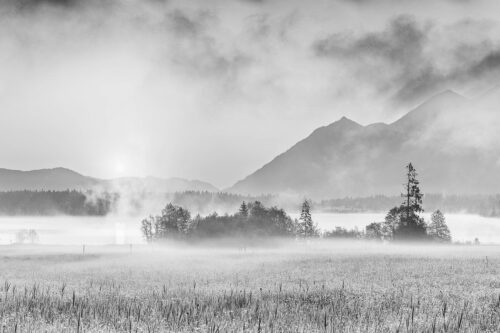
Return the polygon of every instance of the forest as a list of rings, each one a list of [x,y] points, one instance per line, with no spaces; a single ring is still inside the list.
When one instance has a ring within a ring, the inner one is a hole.
[[[500,195],[446,195],[429,193],[425,195],[425,200],[424,207],[426,211],[433,211],[439,209],[448,213],[460,213],[475,214],[486,217],[496,217],[500,216]],[[374,212],[382,212],[398,204],[400,200],[400,196],[396,195],[392,196],[380,195],[356,198],[351,197],[323,200],[316,203],[314,207],[324,212],[347,213]]]
[[[0,215],[16,216],[17,215],[61,215],[84,216],[105,216],[111,212],[119,197],[117,194],[109,193],[96,193],[89,191],[85,192],[73,190],[67,190],[65,191],[16,191],[0,192]]]
[[[68,190],[64,191],[14,191],[0,192],[0,215],[8,216],[19,215],[63,215],[102,216],[115,213],[119,203],[128,206],[127,214],[137,216],[143,214],[149,202],[168,202],[183,207],[196,214],[207,215],[216,211],[220,213],[232,212],[238,209],[241,202],[253,202],[258,201],[267,206],[278,206],[289,211],[296,211],[301,204],[301,200],[296,198],[286,198],[276,195],[249,196],[223,192],[189,191],[170,193],[151,193],[147,192],[133,193],[118,193]],[[474,214],[486,217],[500,217],[500,195],[444,195],[443,194],[425,194],[425,201],[422,207],[427,211],[434,211],[438,209],[447,213],[461,213]],[[386,212],[400,203],[401,197],[397,195],[389,196],[383,195],[357,198],[351,197],[322,200],[310,200],[310,204],[316,212],[333,213],[345,213]]]

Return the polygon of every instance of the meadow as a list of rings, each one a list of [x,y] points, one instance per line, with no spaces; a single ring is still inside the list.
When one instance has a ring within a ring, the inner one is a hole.
[[[455,245],[441,246],[409,246],[363,242],[318,241],[314,242],[280,241],[276,240],[260,247],[241,248],[233,245],[173,246],[87,246],[84,254],[81,246],[0,246],[0,331],[5,332],[499,332],[500,325],[500,247]]]

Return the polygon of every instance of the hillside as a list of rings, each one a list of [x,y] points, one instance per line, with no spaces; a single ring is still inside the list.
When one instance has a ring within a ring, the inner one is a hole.
[[[469,100],[451,91],[447,91],[433,97],[391,124],[380,123],[363,126],[345,117],[327,126],[316,129],[313,133],[229,189],[232,192],[248,194],[273,193],[284,193],[321,198],[352,196],[367,196],[377,194],[394,194],[400,191],[404,175],[404,167],[409,161],[413,162],[419,172],[423,190],[428,193],[455,193],[459,194],[496,193],[500,190],[500,166],[497,162],[499,146],[485,142],[476,142],[477,136],[485,133],[478,125],[491,115],[482,101]]]
[[[45,169],[28,171],[24,171],[4,169],[0,169],[0,191],[19,190],[45,190],[88,189],[100,185],[102,181],[91,177],[84,176],[74,171],[64,168],[55,168],[51,169]]]
[[[89,177],[65,168],[55,168],[51,169],[46,169],[27,171],[0,169],[0,191],[39,190],[84,190],[93,189],[122,192],[167,192],[190,191],[206,191],[215,192],[219,189],[208,183],[196,180],[188,180],[180,178],[171,178],[165,179],[150,177],[141,178],[135,177],[122,178],[107,180]]]

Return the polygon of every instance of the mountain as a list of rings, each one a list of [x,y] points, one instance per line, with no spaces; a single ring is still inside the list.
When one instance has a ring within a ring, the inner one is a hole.
[[[491,122],[499,118],[485,100],[469,100],[451,91],[446,91],[431,98],[391,124],[379,123],[363,126],[345,117],[327,126],[316,129],[313,133],[244,179],[236,183],[229,191],[244,194],[283,193],[318,198],[326,198],[350,196],[366,196],[378,194],[396,194],[401,191],[404,178],[404,166],[411,161],[419,172],[423,191],[429,193],[441,193],[468,194],[500,192],[500,147],[495,124]]]
[[[118,178],[107,181],[106,185],[108,188],[120,191],[139,192],[172,192],[195,191],[219,192],[219,189],[209,183],[197,180],[188,180],[180,178],[172,178],[164,179],[152,177],[139,178],[133,177],[128,177],[126,178]]]
[[[120,178],[108,180],[94,178],[82,175],[74,171],[64,168],[54,168],[29,171],[23,171],[4,169],[0,169],[0,191],[19,190],[59,190],[74,189],[79,190],[96,189],[112,191],[167,192],[196,191],[201,191],[218,192],[217,188],[208,183],[196,180],[189,180],[178,178],[173,178],[165,179],[150,177],[140,178],[136,177]]]
[[[84,176],[71,170],[64,168],[55,168],[51,169],[46,169],[27,171],[23,171],[4,169],[0,169],[0,191],[17,190],[55,190],[78,189],[84,189],[91,188],[100,184],[100,180],[93,178]]]

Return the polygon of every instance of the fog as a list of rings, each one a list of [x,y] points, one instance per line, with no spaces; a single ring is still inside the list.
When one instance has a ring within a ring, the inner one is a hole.
[[[129,269],[151,268],[153,264],[170,263],[169,270],[182,272],[192,277],[196,276],[196,272],[200,269],[215,274],[236,272],[241,269],[247,271],[272,262],[277,264],[297,259],[304,255],[316,260],[333,259],[350,259],[383,256],[392,256],[411,260],[415,258],[474,258],[487,261],[489,256],[493,257],[498,256],[498,245],[486,245],[478,246],[472,245],[428,244],[424,246],[412,243],[385,243],[362,240],[358,241],[348,240],[307,240],[270,239],[249,247],[244,247],[230,239],[222,239],[215,241],[207,241],[189,246],[173,241],[167,243],[150,245],[142,244],[105,245],[95,244],[86,245],[83,252],[81,244],[59,245],[48,245],[0,246],[6,258],[33,260],[40,258],[56,263],[72,262],[75,267],[84,268],[88,265],[95,267]]]
[[[17,242],[16,235],[20,230],[27,230],[32,229],[36,231],[38,235],[38,239],[36,243],[41,244],[64,245],[80,245],[84,244],[95,245],[118,244],[143,243],[142,236],[139,229],[140,225],[140,218],[110,217],[79,217],[57,216],[51,216],[49,217],[0,217],[0,243],[5,244],[9,244]]]
[[[116,216],[104,217],[82,217],[53,216],[49,217],[0,217],[0,244],[11,244],[16,242],[16,234],[21,230],[34,229],[38,235],[38,244],[49,245],[112,245],[145,244],[144,240],[140,231],[140,217],[120,217]],[[447,214],[446,219],[454,241],[465,242],[472,242],[477,237],[482,244],[500,244],[500,218],[489,218],[465,214]],[[342,214],[318,213],[313,215],[313,219],[321,230],[326,231],[339,227],[362,230],[370,223],[383,221],[386,214],[370,214],[366,213],[354,214]],[[424,214],[426,221],[430,221],[430,214]],[[293,218],[298,218],[298,214],[291,214]],[[331,242],[339,242],[337,239]]]

